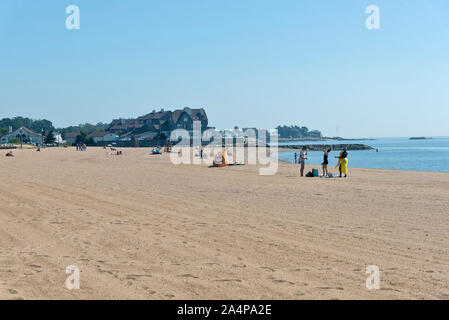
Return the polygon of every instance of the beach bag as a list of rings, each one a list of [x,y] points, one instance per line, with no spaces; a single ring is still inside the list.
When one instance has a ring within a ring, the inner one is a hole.
[[[313,169],[312,172],[314,177],[318,177],[319,176],[319,172],[318,169]]]

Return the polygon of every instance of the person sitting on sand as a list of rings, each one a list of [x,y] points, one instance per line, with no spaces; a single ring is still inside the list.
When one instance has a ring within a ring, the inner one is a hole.
[[[7,152],[5,156],[8,157],[14,157],[14,155],[12,151],[9,151],[8,154]]]
[[[308,158],[307,157],[307,150],[306,146],[303,146],[302,151],[301,149],[300,155],[299,162],[301,166],[300,169],[300,176],[303,177],[304,175],[305,162]]]
[[[339,153],[341,155],[334,157],[339,159],[337,166],[339,168],[340,176],[341,178],[343,173],[345,178],[347,177],[347,169],[348,161],[347,157],[348,155],[347,151],[347,147],[344,147],[343,151]]]
[[[323,154],[324,152],[323,159],[322,167],[323,171],[323,176],[327,176],[328,174],[328,154],[331,150],[330,147],[329,149],[323,149]]]

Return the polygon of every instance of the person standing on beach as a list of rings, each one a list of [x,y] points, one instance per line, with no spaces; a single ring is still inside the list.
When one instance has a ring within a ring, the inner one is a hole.
[[[300,174],[302,178],[304,175],[305,162],[307,159],[307,149],[304,145],[300,153],[300,157],[299,162],[301,166],[300,169]]]
[[[341,152],[339,156],[337,156],[335,157],[339,159],[337,166],[339,167],[340,176],[341,178],[343,173],[345,178],[347,177],[347,172],[348,158],[347,160],[348,155],[347,151],[347,147],[344,147],[342,152]]]
[[[323,149],[324,154],[323,159],[322,167],[323,171],[323,176],[327,176],[328,174],[328,154],[331,150],[330,148],[328,149]]]
[[[297,164],[297,154],[295,151],[294,156],[294,163]]]

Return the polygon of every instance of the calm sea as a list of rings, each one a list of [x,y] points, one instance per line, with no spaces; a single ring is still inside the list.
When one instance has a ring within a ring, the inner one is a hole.
[[[278,143],[281,145],[302,145],[321,144],[326,143],[330,144],[359,143],[369,145],[378,150],[374,150],[348,151],[349,155],[348,158],[350,167],[381,169],[424,171],[443,172],[449,172],[449,137],[432,137],[432,139],[424,140],[410,140],[407,138],[381,138],[370,140],[357,140],[320,142],[314,141]],[[323,152],[319,151],[309,151],[307,164],[320,165],[323,160]],[[294,152],[281,152],[278,159],[289,162],[294,162]],[[338,161],[334,156],[338,155],[339,151],[332,151],[329,156],[329,167],[335,166]]]

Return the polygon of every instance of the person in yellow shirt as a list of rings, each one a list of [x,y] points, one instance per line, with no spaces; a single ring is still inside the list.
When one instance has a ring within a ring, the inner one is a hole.
[[[344,177],[347,177],[348,171],[348,158],[347,160],[348,155],[347,151],[347,147],[344,147],[343,151],[341,152],[340,152],[339,156],[337,156],[335,157],[339,159],[337,166],[339,168],[340,176],[341,178],[344,173]]]

